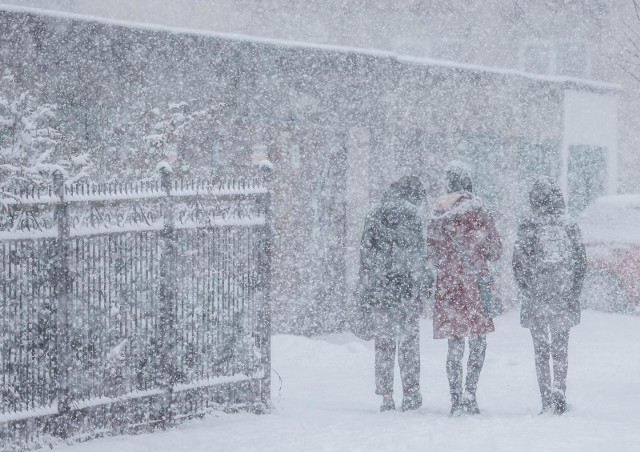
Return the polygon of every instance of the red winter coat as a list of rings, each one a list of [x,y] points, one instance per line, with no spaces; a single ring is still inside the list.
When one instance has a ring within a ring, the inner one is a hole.
[[[486,315],[480,297],[480,290],[476,275],[488,275],[487,261],[496,261],[502,253],[502,245],[491,214],[484,206],[481,199],[467,192],[448,194],[438,199],[427,227],[428,254],[437,271],[437,277],[434,310],[434,339],[448,339],[482,335],[494,331],[494,325],[492,319]],[[465,253],[466,259],[460,254],[462,249]],[[474,267],[471,272],[468,267]]]

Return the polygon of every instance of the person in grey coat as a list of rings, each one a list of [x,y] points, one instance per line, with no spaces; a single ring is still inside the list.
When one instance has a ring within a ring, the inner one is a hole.
[[[427,265],[423,227],[417,209],[427,194],[419,177],[405,176],[392,184],[383,196],[381,203],[367,216],[361,241],[361,301],[371,312],[371,320],[375,345],[375,372],[376,394],[383,396],[381,411],[394,410],[393,387],[395,356],[397,351],[403,389],[402,411],[416,409],[422,405],[419,380],[420,376],[419,321],[423,308],[422,298],[429,290],[433,283],[433,277]]]
[[[530,329],[534,347],[536,371],[542,402],[542,412],[564,413],[566,409],[566,381],[568,366],[568,346],[570,329],[580,323],[581,312],[579,298],[586,270],[586,252],[579,227],[565,218],[565,203],[561,190],[555,181],[549,178],[539,178],[534,184],[529,194],[531,215],[520,224],[514,250],[512,264],[515,278],[522,296],[521,325]]]

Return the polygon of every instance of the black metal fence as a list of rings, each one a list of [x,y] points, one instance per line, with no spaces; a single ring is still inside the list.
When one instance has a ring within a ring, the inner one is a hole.
[[[50,187],[32,187],[4,195],[0,208],[0,443],[26,448],[50,435],[65,438],[81,437],[144,426],[164,425],[215,407],[264,409],[270,402],[270,198],[265,173],[246,178],[211,181],[175,181],[166,168],[158,180],[127,184],[68,184],[58,173]]]

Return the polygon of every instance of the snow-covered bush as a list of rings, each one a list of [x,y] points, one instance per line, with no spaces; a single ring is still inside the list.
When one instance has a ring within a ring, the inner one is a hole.
[[[142,137],[146,151],[142,159],[138,163],[150,171],[154,170],[158,162],[165,160],[172,164],[179,176],[204,176],[208,175],[200,154],[209,150],[205,139],[201,139],[203,135],[210,131],[213,127],[215,119],[215,113],[219,110],[219,106],[213,106],[194,111],[191,105],[196,101],[188,102],[169,103],[166,109],[154,108],[145,114],[140,129],[144,132]]]
[[[55,127],[56,105],[41,103],[36,95],[19,87],[10,73],[5,73],[0,80],[0,197],[5,197],[15,190],[28,186],[45,184],[50,181],[52,172],[59,171],[75,181],[86,175],[87,158],[85,154],[72,155],[64,148],[65,140]]]

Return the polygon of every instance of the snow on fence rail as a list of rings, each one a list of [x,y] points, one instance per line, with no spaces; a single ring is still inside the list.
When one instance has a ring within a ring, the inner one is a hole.
[[[170,172],[162,170],[160,180],[128,184],[67,184],[58,173],[52,185],[7,193],[0,202],[0,335],[0,443],[35,444],[42,435],[68,437],[143,425],[166,424],[214,406],[266,407],[269,403],[270,347],[270,197],[263,170],[261,175],[233,180],[172,181]]]

